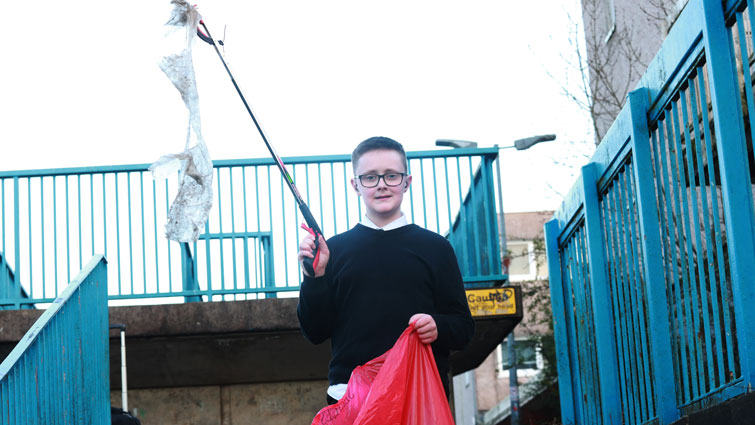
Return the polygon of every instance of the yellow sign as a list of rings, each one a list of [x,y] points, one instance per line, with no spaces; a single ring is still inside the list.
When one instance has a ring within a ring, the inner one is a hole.
[[[517,313],[515,292],[514,288],[505,287],[507,288],[499,288],[477,289],[466,290],[467,299],[472,316],[475,317],[498,316],[503,315],[513,315]]]

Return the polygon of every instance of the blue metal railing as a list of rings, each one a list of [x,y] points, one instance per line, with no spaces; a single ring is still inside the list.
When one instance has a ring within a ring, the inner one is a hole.
[[[12,425],[61,424],[110,424],[109,348],[107,294],[107,267],[103,256],[94,256],[34,324],[0,366],[0,423]]]
[[[296,295],[301,274],[295,254],[302,234],[298,209],[271,159],[214,161],[214,204],[203,233],[196,243],[183,245],[165,240],[163,232],[168,209],[177,191],[178,180],[154,181],[147,170],[148,164],[101,167],[0,172],[0,269],[10,273],[0,273],[0,305],[14,308],[52,301],[62,289],[58,283],[68,281],[72,270],[79,269],[84,257],[100,251],[109,258],[109,299],[126,304],[137,298],[171,302],[234,299]],[[499,245],[491,164],[499,156],[496,148],[411,152],[407,154],[413,181],[402,207],[411,222],[450,237],[456,249],[466,283],[501,281]],[[361,203],[348,182],[352,175],[349,155],[283,158],[326,237],[352,228],[363,215]],[[464,238],[465,229],[450,231],[462,208],[475,234]]]
[[[497,238],[498,224],[495,208],[493,173],[492,168],[495,157],[488,156],[483,158],[477,169],[470,178],[471,185],[448,232],[447,237],[455,249],[462,274],[468,287],[500,285],[508,278],[502,272],[500,246]],[[446,206],[450,217],[450,205]],[[472,169],[470,162],[469,167],[470,173]]]
[[[598,424],[670,423],[681,416],[746,392],[755,382],[755,317],[745,313],[755,300],[752,278],[755,272],[755,216],[752,181],[755,174],[751,129],[755,123],[752,81],[752,43],[753,1],[690,0],[652,63],[555,216],[545,225],[561,394],[563,423]]]

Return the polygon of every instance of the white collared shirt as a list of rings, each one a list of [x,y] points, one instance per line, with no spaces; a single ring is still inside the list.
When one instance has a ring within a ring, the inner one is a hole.
[[[382,227],[378,226],[373,222],[365,215],[360,222],[360,224],[373,229],[387,231],[399,228],[409,224],[405,214],[402,213],[400,217],[393,221]]]
[[[328,387],[327,394],[331,397],[336,400],[340,400],[345,394],[347,389],[347,384],[336,384]]]

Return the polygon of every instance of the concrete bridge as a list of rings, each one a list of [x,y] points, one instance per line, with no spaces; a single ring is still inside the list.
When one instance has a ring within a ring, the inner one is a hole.
[[[261,403],[277,401],[281,411],[269,418],[279,417],[282,423],[307,423],[324,404],[330,348],[328,343],[313,346],[301,334],[296,315],[297,298],[205,303],[113,307],[109,309],[109,323],[127,323],[127,348],[129,404],[140,411],[145,423],[170,423],[171,418],[191,416],[207,420],[227,409],[226,415],[257,416],[263,414],[257,404],[233,403],[230,389],[235,388],[248,396],[266,388],[257,397]],[[521,319],[521,309],[519,314],[509,317],[477,319],[474,339],[464,351],[453,353],[451,359],[451,374],[455,375],[477,367]],[[41,314],[43,310],[0,310],[0,359],[4,359],[13,347]],[[120,406],[120,339],[114,332],[110,344],[110,381],[114,404]],[[226,423],[217,418],[204,423]]]

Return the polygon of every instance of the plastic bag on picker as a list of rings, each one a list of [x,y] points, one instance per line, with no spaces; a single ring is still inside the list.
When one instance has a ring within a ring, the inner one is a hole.
[[[170,207],[165,232],[168,239],[180,242],[195,242],[202,231],[212,206],[213,196],[212,186],[213,174],[213,165],[201,133],[201,124],[196,83],[192,59],[192,43],[196,34],[200,17],[196,9],[184,0],[172,0],[173,10],[170,18],[166,25],[169,29],[166,38],[172,48],[170,53],[163,57],[159,65],[180,93],[189,112],[189,123],[184,151],[179,153],[164,155],[149,167],[155,179],[164,179],[180,170],[178,193]]]
[[[311,425],[453,425],[454,423],[430,345],[421,343],[411,324],[401,335],[393,347],[382,355],[354,369],[349,380],[347,391],[339,403],[323,408],[315,417]]]

